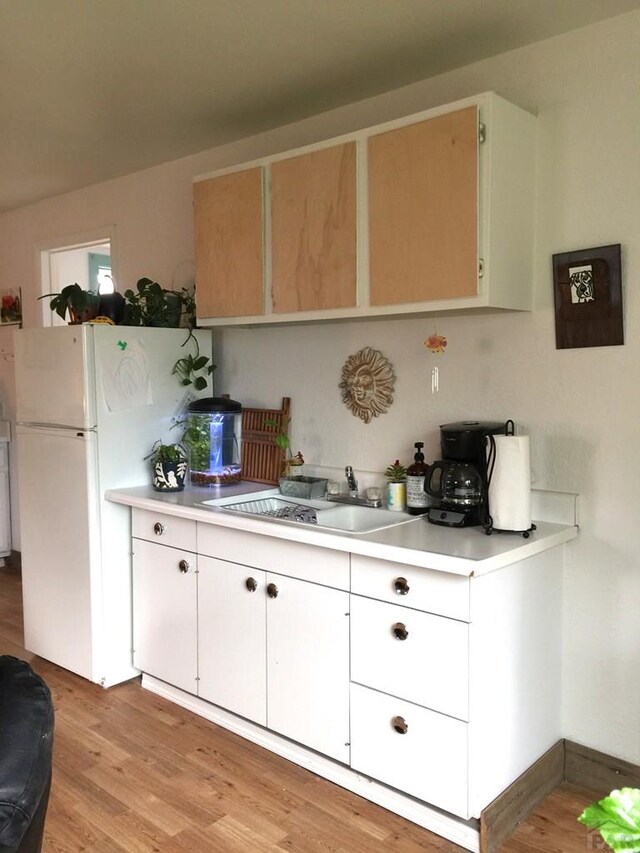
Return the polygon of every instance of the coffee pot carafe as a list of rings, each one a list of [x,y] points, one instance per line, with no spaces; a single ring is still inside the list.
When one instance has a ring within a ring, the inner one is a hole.
[[[451,460],[439,460],[430,466],[425,481],[425,491],[431,496],[437,499],[437,503],[429,512],[430,520],[454,526],[461,526],[467,524],[478,523],[479,513],[483,498],[483,481],[480,473],[473,463]]]

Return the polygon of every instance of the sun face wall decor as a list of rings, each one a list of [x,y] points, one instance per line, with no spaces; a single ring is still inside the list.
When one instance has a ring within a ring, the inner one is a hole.
[[[369,347],[365,348],[348,357],[343,366],[339,385],[342,400],[355,416],[367,423],[373,418],[385,413],[392,404],[396,377],[392,365],[382,353]]]

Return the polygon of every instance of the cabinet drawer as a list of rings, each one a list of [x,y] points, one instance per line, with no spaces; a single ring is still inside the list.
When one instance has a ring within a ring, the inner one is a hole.
[[[381,560],[374,559],[352,554],[351,570],[352,592],[369,597],[404,605],[417,609],[469,622],[469,581],[467,577]]]
[[[351,765],[353,769],[463,818],[468,818],[467,772],[467,724],[454,719],[360,686],[351,684]]]
[[[399,606],[351,595],[351,680],[463,720],[468,720],[468,643],[469,625],[465,623]]]
[[[132,509],[132,533],[133,537],[166,545],[180,548],[190,551],[196,551],[196,522],[194,521],[155,511]]]
[[[259,534],[249,533],[206,523],[198,523],[198,553],[233,562],[348,591],[349,587],[349,553],[284,540]]]

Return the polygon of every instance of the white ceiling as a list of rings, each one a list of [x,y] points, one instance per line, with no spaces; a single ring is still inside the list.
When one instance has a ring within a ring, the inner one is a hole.
[[[0,210],[5,210],[203,150],[398,87],[474,61],[640,7],[640,0],[0,0]]]

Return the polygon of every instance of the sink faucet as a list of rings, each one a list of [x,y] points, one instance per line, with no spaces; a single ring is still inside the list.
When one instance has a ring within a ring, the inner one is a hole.
[[[352,466],[345,466],[345,472],[349,494],[350,497],[358,497],[358,486],[357,481],[355,478]]]

